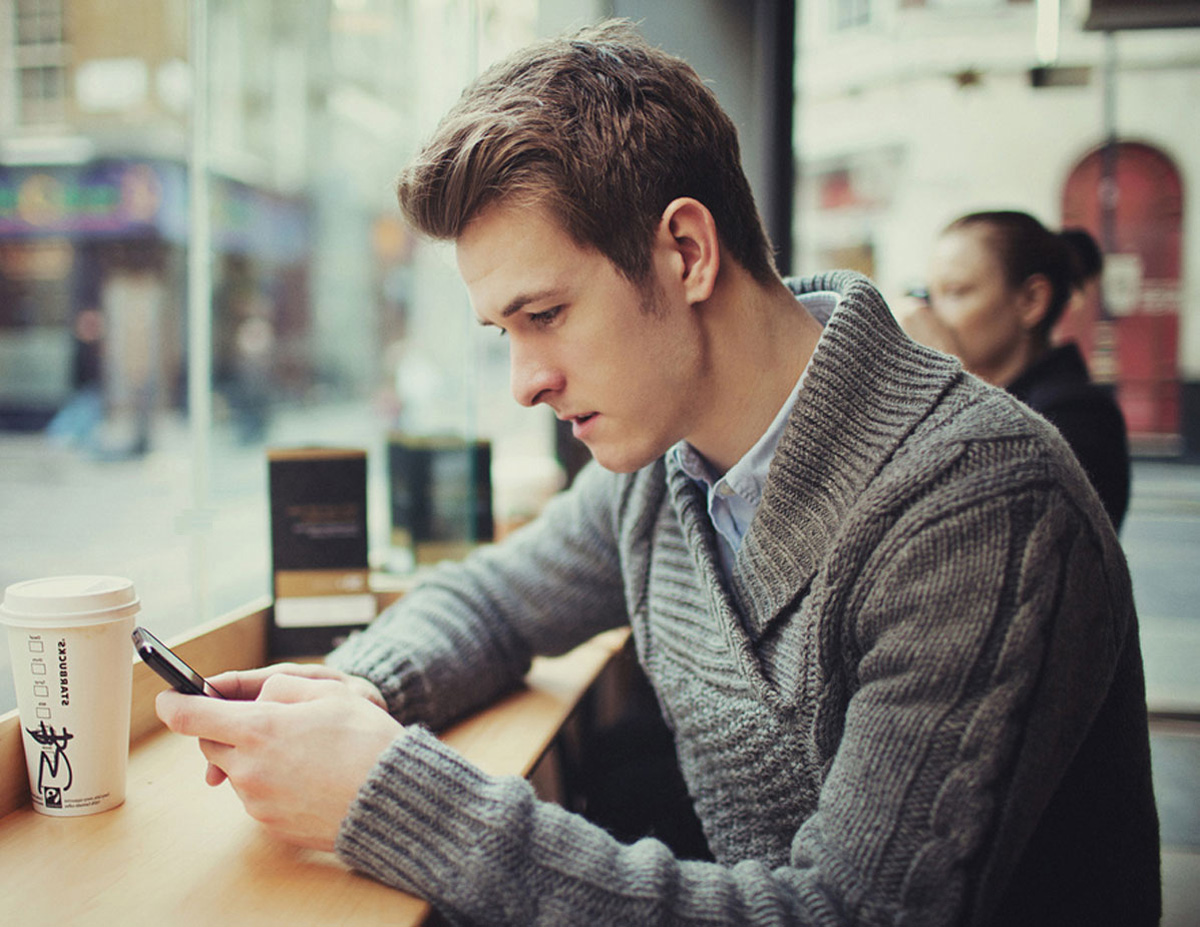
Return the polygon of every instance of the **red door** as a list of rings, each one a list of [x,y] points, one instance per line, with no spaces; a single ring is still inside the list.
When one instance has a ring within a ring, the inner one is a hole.
[[[1118,398],[1134,440],[1161,442],[1162,437],[1179,435],[1178,327],[1180,296],[1182,217],[1182,187],[1178,171],[1169,157],[1149,145],[1123,141],[1116,145],[1107,169],[1113,181],[1106,184],[1105,150],[1097,149],[1082,159],[1070,173],[1063,192],[1063,226],[1083,227],[1093,234],[1106,253],[1102,306],[1092,305],[1063,319],[1056,336],[1078,340],[1098,379],[1116,380]],[[1102,197],[1111,189],[1111,217],[1106,231]]]

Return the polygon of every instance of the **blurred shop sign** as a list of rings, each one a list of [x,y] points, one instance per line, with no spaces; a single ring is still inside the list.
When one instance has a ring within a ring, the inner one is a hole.
[[[1139,304],[1141,294],[1143,273],[1143,263],[1139,253],[1118,253],[1106,255],[1102,276],[1102,289],[1107,310],[1113,316],[1123,316],[1131,314]]]
[[[1200,4],[1193,0],[1091,0],[1089,13],[1084,24],[1084,29],[1104,31],[1129,29],[1187,27],[1200,26]]]
[[[187,240],[187,174],[184,164],[167,161],[99,160],[80,165],[0,166],[0,239],[32,239],[53,236],[111,238],[149,235],[180,244]],[[250,255],[282,263],[304,261],[310,245],[308,204],[301,198],[282,195],[224,177],[214,177],[211,187],[214,243],[218,252]]]
[[[139,162],[101,161],[81,166],[60,166],[0,168],[0,235],[15,237],[86,233],[102,235],[122,235],[137,231],[156,231],[171,238],[184,227],[182,170],[174,177],[167,167]]]

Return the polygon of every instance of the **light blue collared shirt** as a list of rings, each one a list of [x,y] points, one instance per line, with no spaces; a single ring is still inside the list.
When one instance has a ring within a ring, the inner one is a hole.
[[[680,468],[706,491],[708,514],[716,532],[722,569],[726,579],[731,580],[737,552],[759,504],[772,460],[804,381],[808,368],[807,363],[796,384],[768,428],[748,452],[722,476],[717,476],[705,458],[684,440],[671,449]],[[817,292],[808,294],[800,300],[817,319],[824,324],[833,310],[837,297],[834,293]]]
[[[745,455],[722,476],[716,476],[706,459],[685,441],[679,442],[674,449],[677,463],[684,472],[706,490],[708,514],[717,533],[722,567],[727,579],[731,578],[737,551],[759,505],[771,462],[803,383],[806,366],[791,393],[766,431]]]

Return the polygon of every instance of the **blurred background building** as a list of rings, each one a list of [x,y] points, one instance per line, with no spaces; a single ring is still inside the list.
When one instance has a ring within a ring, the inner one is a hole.
[[[1031,212],[1051,227],[1080,226],[1092,232],[1107,254],[1104,304],[1066,322],[1064,333],[1080,341],[1097,377],[1114,383],[1138,452],[1200,455],[1200,188],[1185,179],[1200,176],[1196,100],[1200,99],[1200,7],[1194,3],[1049,0],[837,0],[802,4],[797,75],[801,95],[796,146],[801,181],[796,185],[798,261],[801,266],[853,266],[873,275],[893,297],[920,283],[929,244],[945,224],[963,212],[1009,207]]]
[[[272,405],[309,398],[315,389],[351,397],[385,376],[386,355],[376,348],[393,340],[405,323],[411,244],[389,205],[386,180],[412,145],[421,109],[444,102],[447,93],[427,93],[427,84],[457,87],[470,74],[475,50],[460,38],[470,10],[436,10],[437,4],[350,2],[207,3],[207,154],[210,178],[213,385],[219,418],[229,418],[244,438],[261,438]],[[189,4],[183,0],[5,0],[0,9],[0,235],[0,423],[9,428],[41,429],[83,388],[98,384],[109,421],[185,409],[188,117],[196,77],[189,62]],[[149,441],[140,436],[113,449],[144,450]],[[366,324],[343,324],[351,312]]]
[[[696,61],[741,125],[748,169],[786,266],[797,271],[844,265],[864,270],[892,296],[920,283],[929,245],[942,225],[960,212],[993,206],[1027,209],[1048,223],[1089,227],[1109,254],[1104,303],[1067,322],[1100,377],[1114,382],[1140,452],[1200,455],[1200,241],[1196,185],[1184,181],[1200,172],[1193,103],[1200,98],[1200,52],[1194,4],[1066,0],[814,0],[796,5],[779,2],[581,0],[553,5],[535,0],[306,0],[302,3],[209,1],[205,8],[210,186],[213,390],[217,416],[246,440],[261,438],[277,404],[369,391],[399,411],[398,385],[438,408],[407,411],[470,431],[502,409],[480,409],[474,362],[462,377],[435,374],[463,366],[465,336],[445,338],[446,313],[425,308],[460,299],[442,258],[428,261],[396,217],[388,186],[405,154],[482,63],[536,35],[612,13],[639,19],[650,37]],[[0,428],[39,430],[60,414],[59,432],[87,435],[110,453],[139,453],[149,446],[154,416],[185,405],[189,112],[195,78],[189,59],[188,0],[0,0]],[[484,351],[482,366],[503,366],[503,356]],[[1123,28],[1167,22],[1194,28]]]

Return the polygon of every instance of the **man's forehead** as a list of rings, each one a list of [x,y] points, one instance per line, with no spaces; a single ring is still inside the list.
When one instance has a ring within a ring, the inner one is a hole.
[[[469,291],[477,314],[484,316],[504,316],[531,302],[552,297],[568,289],[579,264],[579,250],[557,224],[550,221],[541,209],[492,207],[473,219],[455,242],[455,252],[460,274]]]
[[[527,208],[506,207],[499,204],[487,208],[472,218],[455,241],[455,255],[463,278],[469,284],[476,278],[493,272],[505,263],[520,259],[526,261],[536,254],[543,241],[555,238],[555,228],[540,211]]]

